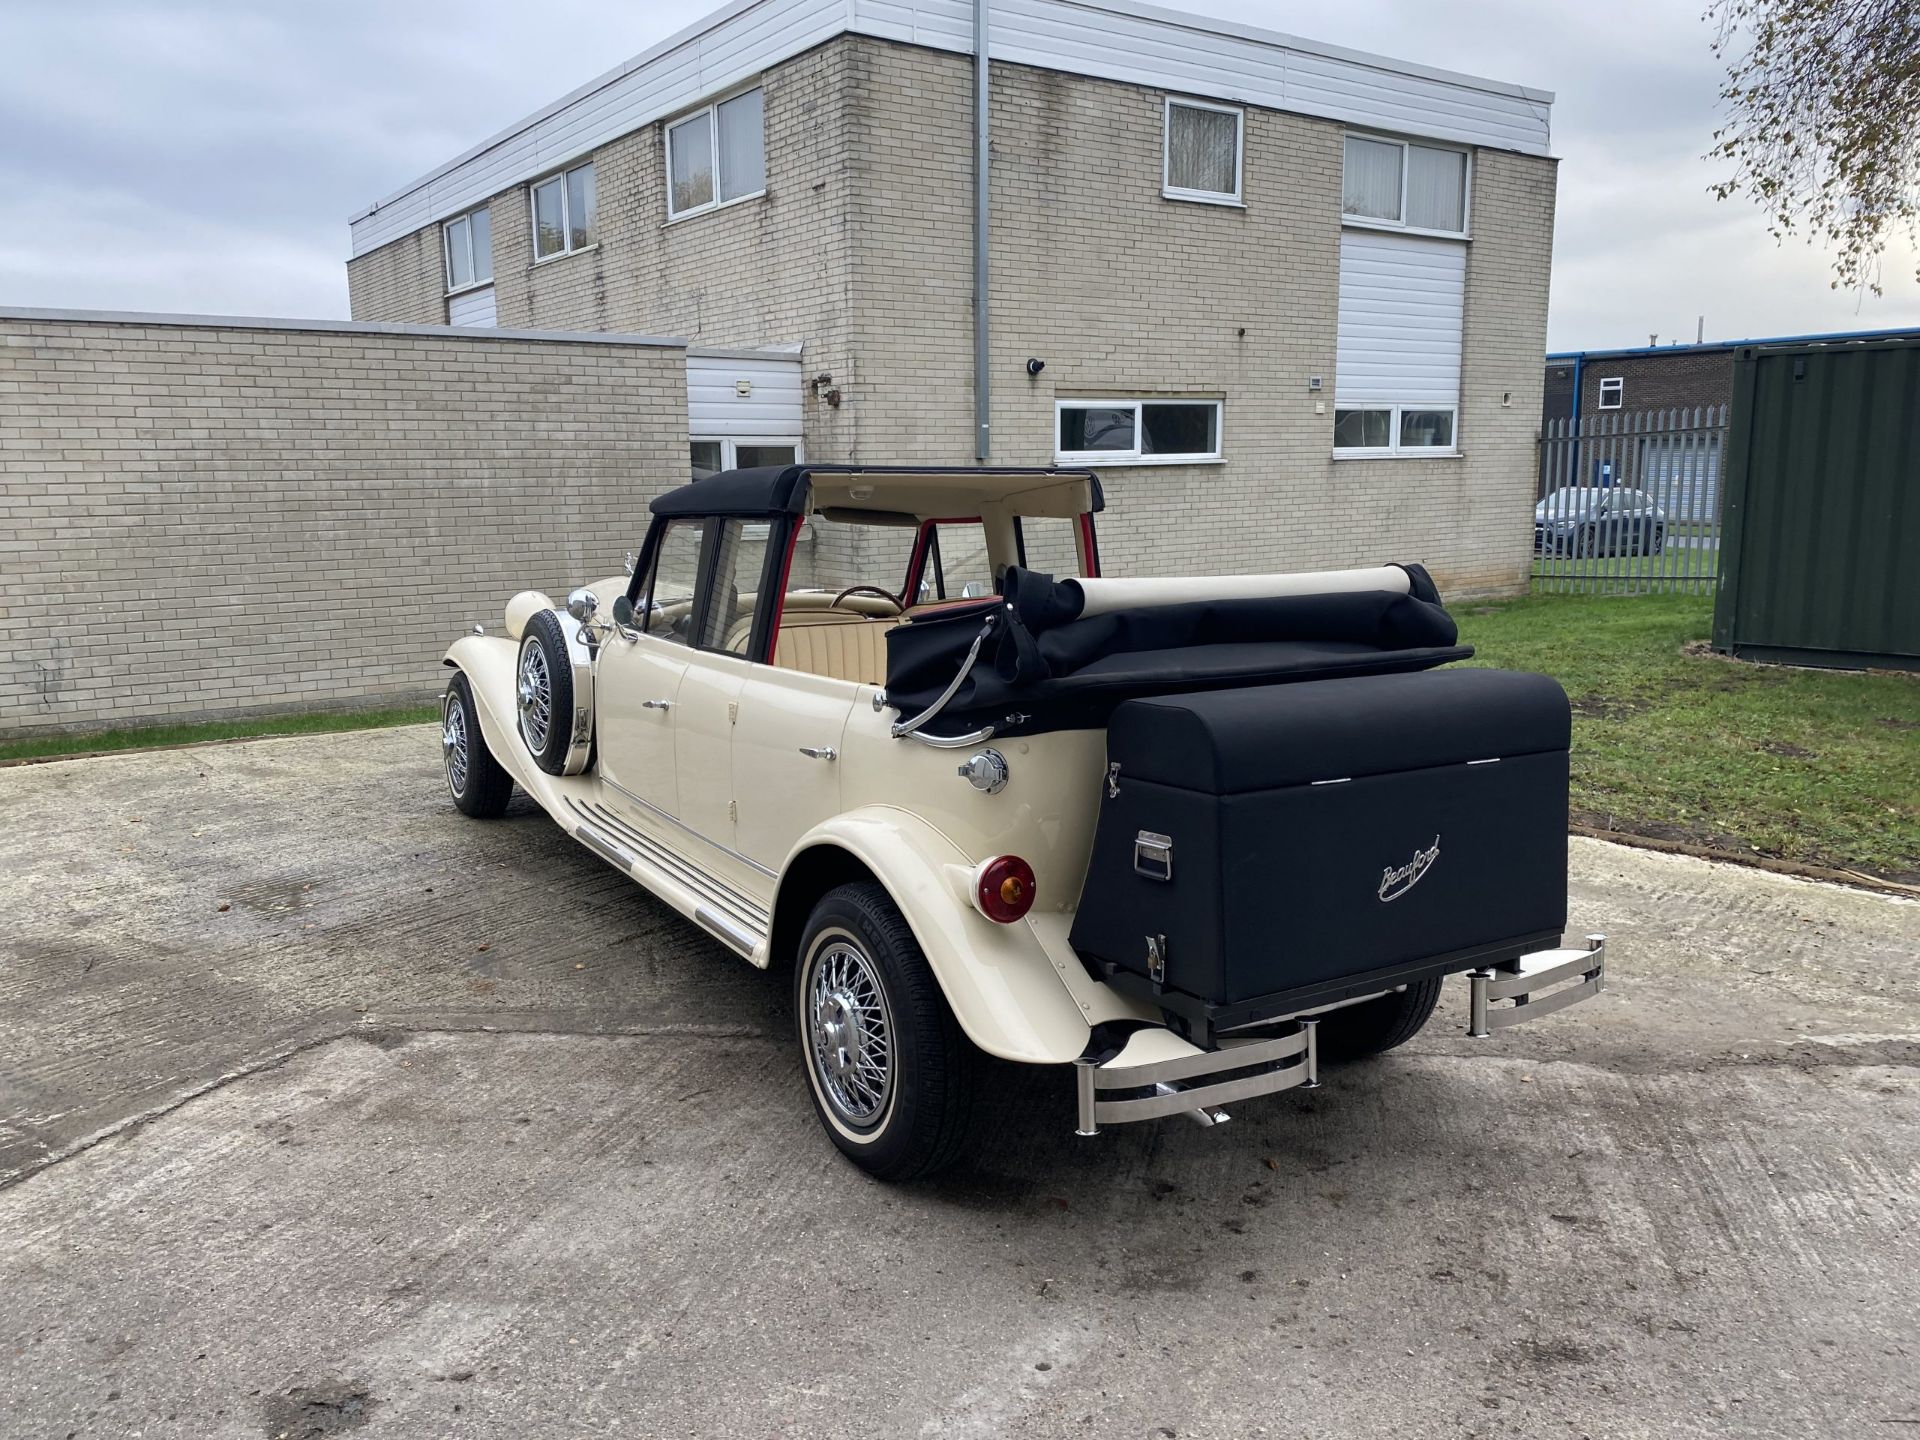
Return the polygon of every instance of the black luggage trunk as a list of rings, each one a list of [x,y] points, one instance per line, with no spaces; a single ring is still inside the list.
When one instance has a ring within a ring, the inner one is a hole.
[[[1481,669],[1459,669],[1137,699],[1116,708],[1107,730],[1110,773],[1071,942],[1117,986],[1152,998],[1199,1036],[1426,976],[1493,962],[1557,942],[1565,926],[1569,707],[1562,689],[1549,677]]]

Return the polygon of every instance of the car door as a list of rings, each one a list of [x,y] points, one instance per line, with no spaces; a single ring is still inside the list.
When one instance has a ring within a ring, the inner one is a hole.
[[[852,681],[754,664],[741,692],[732,741],[732,770],[738,804],[735,846],[758,871],[777,873],[795,844],[817,824],[841,812],[841,757],[848,718],[864,687]]]
[[[670,521],[654,547],[646,573],[634,590],[637,639],[616,633],[602,641],[595,676],[595,707],[599,773],[621,799],[665,817],[678,817],[680,805],[676,763],[676,712],[689,659],[692,621],[708,521],[694,519]]]
[[[736,842],[736,799],[740,788],[733,766],[734,732],[744,688],[754,667],[747,659],[764,574],[769,523],[731,518],[709,522],[700,601],[688,627],[689,649],[675,704],[673,765],[677,772],[678,818],[683,828],[707,844],[690,857],[703,869],[731,885],[765,897],[772,893],[761,875],[739,855]]]

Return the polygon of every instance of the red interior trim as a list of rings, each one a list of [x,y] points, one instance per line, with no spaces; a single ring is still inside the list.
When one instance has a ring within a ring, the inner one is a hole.
[[[1084,512],[1078,517],[1082,575],[1087,578],[1098,578],[1100,574],[1098,554],[1092,512]]]

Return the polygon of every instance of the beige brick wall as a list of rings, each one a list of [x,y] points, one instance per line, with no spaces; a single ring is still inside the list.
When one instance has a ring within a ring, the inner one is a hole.
[[[391,324],[446,324],[448,318],[444,294],[444,266],[438,225],[412,233],[347,263],[350,313],[353,318]]]
[[[1525,583],[1552,227],[1554,161],[1488,151],[1477,153],[1464,334],[1459,459],[1335,460],[1332,455],[1342,127],[1258,108],[1247,111],[1245,209],[1168,201],[1161,196],[1162,90],[996,64],[993,107],[992,356],[995,462],[1050,463],[1055,399],[1077,396],[1183,394],[1224,399],[1225,461],[1207,466],[1107,467],[1103,549],[1111,573],[1220,572],[1421,559],[1452,594],[1518,589]],[[532,267],[525,186],[493,201],[500,323],[636,330],[741,346],[804,340],[806,374],[830,373],[844,398],[838,410],[809,393],[805,442],[813,460],[963,462],[972,460],[971,60],[914,46],[844,35],[767,74],[768,196],[668,225],[660,125],[652,125],[597,152],[601,243],[590,253]],[[369,281],[355,293],[371,305],[422,306],[421,293]],[[1037,381],[1023,373],[1029,355],[1048,362]]]
[[[764,79],[767,194],[669,223],[666,209],[663,125],[653,124],[601,147],[593,155],[598,204],[596,244],[588,251],[533,262],[529,185],[517,185],[491,199],[497,319],[501,326],[674,335],[696,343],[747,348],[803,340],[806,374],[844,374],[850,366],[851,232],[847,217],[851,158],[859,111],[858,50],[845,40],[824,44],[773,69]],[[352,315],[356,320],[445,322],[436,225],[349,262]],[[809,399],[807,444],[815,459],[842,456],[853,446],[852,413]],[[434,268],[414,263],[415,252],[433,254]]]
[[[1486,151],[1475,157],[1474,238],[1469,247],[1459,459],[1333,460],[1332,441],[1340,234],[1341,126],[1259,108],[1246,113],[1244,210],[1162,198],[1162,91],[996,63],[993,73],[992,302],[993,458],[998,463],[1050,462],[1056,398],[1174,394],[1224,398],[1223,464],[1101,469],[1109,504],[1100,526],[1109,573],[1231,572],[1419,559],[1452,594],[1521,588],[1525,581],[1552,227],[1553,162]],[[970,60],[914,47],[861,39],[869,111],[855,200],[858,383],[852,389],[861,461],[972,456]],[[1037,381],[1023,371],[1029,355],[1048,362]]]
[[[444,684],[440,652],[477,621],[498,632],[505,598],[532,585],[560,594],[571,585],[619,572],[623,551],[640,543],[652,494],[678,478],[685,456],[684,355],[677,346],[382,331],[372,327],[258,328],[220,325],[0,319],[0,734],[426,699]]]

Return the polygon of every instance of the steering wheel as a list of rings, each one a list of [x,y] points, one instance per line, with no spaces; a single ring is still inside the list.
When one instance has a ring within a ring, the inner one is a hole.
[[[837,608],[842,601],[855,594],[866,593],[881,597],[893,605],[896,614],[901,612],[904,608],[898,598],[883,588],[873,585],[862,584],[849,587],[837,594],[828,608]]]

